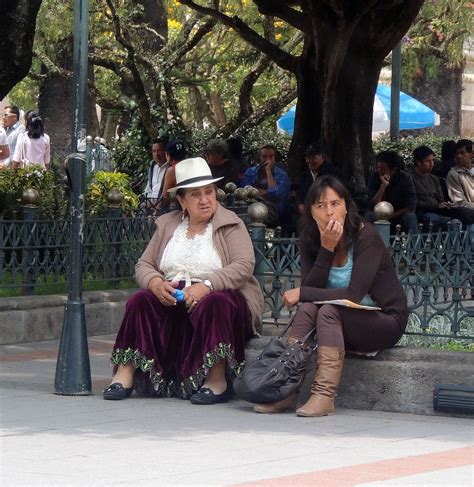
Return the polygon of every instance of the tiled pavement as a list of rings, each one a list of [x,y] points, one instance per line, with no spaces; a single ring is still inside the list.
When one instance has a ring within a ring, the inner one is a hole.
[[[0,347],[0,375],[1,437],[0,480],[2,486],[121,486],[213,485],[300,486],[447,486],[472,487],[474,483],[474,420],[441,416],[421,416],[340,409],[335,416],[320,419],[298,418],[291,414],[264,416],[253,413],[250,404],[239,401],[217,406],[199,407],[177,399],[150,399],[134,397],[122,402],[104,402],[99,391],[107,385],[111,374],[108,358],[113,341],[112,335],[89,339],[94,395],[83,397],[56,396],[52,394],[58,343],[54,341]]]

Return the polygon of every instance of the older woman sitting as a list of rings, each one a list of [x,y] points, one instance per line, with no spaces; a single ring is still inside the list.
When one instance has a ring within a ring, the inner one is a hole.
[[[136,278],[142,290],[133,295],[128,301],[124,318],[115,343],[111,360],[116,367],[112,383],[104,392],[104,399],[117,400],[128,398],[133,390],[146,395],[189,397],[194,404],[212,404],[229,401],[230,393],[226,378],[226,363],[231,371],[238,372],[244,361],[245,341],[252,336],[263,312],[263,297],[258,283],[253,276],[254,264],[254,251],[248,232],[241,219],[217,203],[215,182],[221,178],[213,178],[206,161],[201,158],[185,159],[176,165],[176,187],[169,192],[175,194],[182,210],[169,213],[158,218],[156,232],[136,266]],[[178,302],[176,290],[182,288],[184,300]]]

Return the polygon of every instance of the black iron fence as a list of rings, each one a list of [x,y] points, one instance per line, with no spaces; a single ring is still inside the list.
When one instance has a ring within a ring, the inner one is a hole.
[[[454,229],[450,232],[429,232],[414,236],[398,234],[390,238],[389,247],[395,267],[406,293],[411,313],[408,333],[447,337],[474,339],[474,268],[473,235]],[[0,296],[61,293],[67,290],[69,234],[69,220],[46,221],[37,219],[26,211],[27,220],[0,220]],[[107,218],[85,220],[84,237],[83,270],[85,289],[101,289],[134,286],[133,277],[135,264],[155,230],[154,217],[127,218],[116,216]],[[281,320],[285,321],[292,310],[286,310],[281,301],[284,291],[298,285],[300,269],[298,238],[281,238],[277,232],[270,235],[261,223],[249,223],[256,254],[256,275],[264,292],[266,307],[265,320],[277,324]],[[245,220],[244,206],[235,208]]]

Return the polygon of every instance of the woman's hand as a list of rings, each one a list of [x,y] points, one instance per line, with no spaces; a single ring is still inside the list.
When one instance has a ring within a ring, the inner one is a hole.
[[[293,288],[295,289],[288,290],[283,294],[283,298],[282,300],[285,305],[289,307],[293,307],[294,306],[299,302],[300,298],[300,288]]]
[[[162,279],[157,277],[150,280],[148,285],[148,289],[151,290],[160,302],[162,304],[166,306],[171,306],[176,305],[177,301],[172,295],[176,288],[170,282],[162,280]]]
[[[329,221],[325,229],[319,228],[320,232],[321,242],[321,246],[330,251],[333,252],[340,240],[343,235],[343,225],[336,220],[329,220]]]
[[[202,299],[211,292],[209,288],[200,282],[198,282],[188,287],[183,289],[185,295],[185,299],[186,307],[188,308],[188,312],[191,313],[199,302]]]

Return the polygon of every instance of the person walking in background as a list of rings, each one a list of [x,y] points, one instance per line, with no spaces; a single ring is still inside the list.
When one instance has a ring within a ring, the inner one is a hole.
[[[16,146],[19,135],[25,131],[24,127],[20,121],[20,109],[16,106],[6,106],[3,116],[3,122],[8,141],[10,155],[6,163],[7,166],[10,166],[12,161]]]
[[[26,132],[20,134],[18,138],[12,164],[14,170],[20,167],[25,167],[29,165],[38,165],[46,169],[50,169],[50,138],[44,131],[44,126],[42,118],[38,112],[31,112],[28,117],[26,123]]]
[[[0,169],[4,169],[8,167],[8,163],[10,154],[7,136],[5,131],[1,126],[0,129]]]
[[[412,180],[410,176],[406,171],[402,170],[403,164],[402,158],[395,152],[390,150],[379,153],[376,157],[376,171],[369,176],[368,185],[368,197],[369,203],[373,208],[378,202],[385,201],[391,203],[394,209],[394,213],[389,219],[392,225],[401,224],[404,230],[410,233],[418,233],[418,221],[415,213],[416,207],[416,191]],[[373,211],[368,211],[365,216],[368,221],[375,222],[376,218]]]
[[[97,136],[94,140],[94,147],[91,153],[91,171],[111,171],[112,169],[109,155],[109,151],[107,147],[107,143],[105,139]]]

